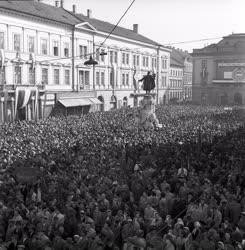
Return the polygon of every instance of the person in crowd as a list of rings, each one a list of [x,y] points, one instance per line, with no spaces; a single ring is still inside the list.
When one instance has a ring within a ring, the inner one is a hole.
[[[58,116],[35,122],[31,121],[22,121],[1,125],[0,130],[0,249],[57,250],[70,249],[147,249],[191,250],[244,249],[245,233],[244,205],[245,201],[244,163],[245,143],[244,111],[225,111],[220,107],[176,106],[158,106],[155,111],[163,129],[153,128],[145,130],[138,127],[127,130],[128,117],[132,114],[137,114],[139,110],[130,108],[108,112],[96,112],[80,117],[73,116],[66,118]],[[25,166],[30,170],[24,179],[20,172]]]

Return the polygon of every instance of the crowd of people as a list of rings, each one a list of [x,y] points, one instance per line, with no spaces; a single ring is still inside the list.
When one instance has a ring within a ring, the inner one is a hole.
[[[216,107],[184,106],[157,106],[156,115],[163,127],[146,130],[129,125],[138,110],[128,108],[106,112],[98,112],[79,117],[59,117],[36,121],[24,121],[1,125],[0,130],[0,250],[24,249],[31,250],[49,250],[142,249],[185,250],[232,250],[245,249],[245,173],[244,166],[245,145],[244,110],[226,110]],[[21,179],[21,171],[25,168],[30,169],[30,177]]]

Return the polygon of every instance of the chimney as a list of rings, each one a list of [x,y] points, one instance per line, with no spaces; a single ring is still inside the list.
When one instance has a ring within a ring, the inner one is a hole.
[[[64,8],[64,0],[61,0],[60,3],[60,7],[63,8]]]
[[[87,16],[88,18],[92,18],[92,10],[91,9],[87,9]]]
[[[76,5],[72,5],[73,9],[73,12],[75,15],[76,11]]]
[[[55,7],[59,7],[59,1],[55,1]]]
[[[133,24],[133,31],[136,33],[138,33],[138,24]]]

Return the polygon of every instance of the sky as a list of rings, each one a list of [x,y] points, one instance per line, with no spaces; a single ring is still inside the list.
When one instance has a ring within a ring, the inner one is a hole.
[[[151,39],[164,45],[170,45],[191,52],[195,48],[201,48],[205,45],[218,42],[224,36],[234,33],[245,33],[245,0],[136,0],[119,25],[132,30],[133,24],[139,24],[139,33]],[[86,14],[87,9],[92,9],[92,17],[116,24],[133,0],[64,0],[64,7],[70,11],[75,3],[78,13]],[[210,39],[210,40],[197,42],[174,44],[175,43],[197,40]],[[54,5],[55,0],[43,0],[43,2]]]

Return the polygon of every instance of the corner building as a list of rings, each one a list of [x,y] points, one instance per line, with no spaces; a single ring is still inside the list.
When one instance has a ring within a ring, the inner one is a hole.
[[[118,26],[104,44],[103,42],[115,25],[93,18],[91,10],[87,10],[87,15],[78,14],[74,5],[72,12],[65,10],[62,5],[51,6],[37,1],[0,1],[0,110],[0,123],[26,119],[30,120],[43,118],[60,113],[65,114],[82,114],[99,110],[107,110],[135,105],[133,93],[143,93],[141,86],[137,86],[137,92],[133,85],[149,71],[156,73],[156,102],[160,102],[164,95],[167,88],[162,82],[162,78],[168,80],[171,49],[165,47],[138,33],[138,25],[134,25],[132,30]],[[91,55],[99,64],[95,66],[88,66],[84,65]]]
[[[192,54],[193,58],[193,101],[200,104],[225,105],[243,105],[245,101],[245,34],[232,34],[224,37],[221,41],[216,44],[212,44],[201,49],[194,49]]]
[[[186,51],[172,47],[170,47],[172,50],[170,56],[170,65],[169,86],[168,91],[169,101],[191,101],[192,99],[192,58],[190,54]]]

